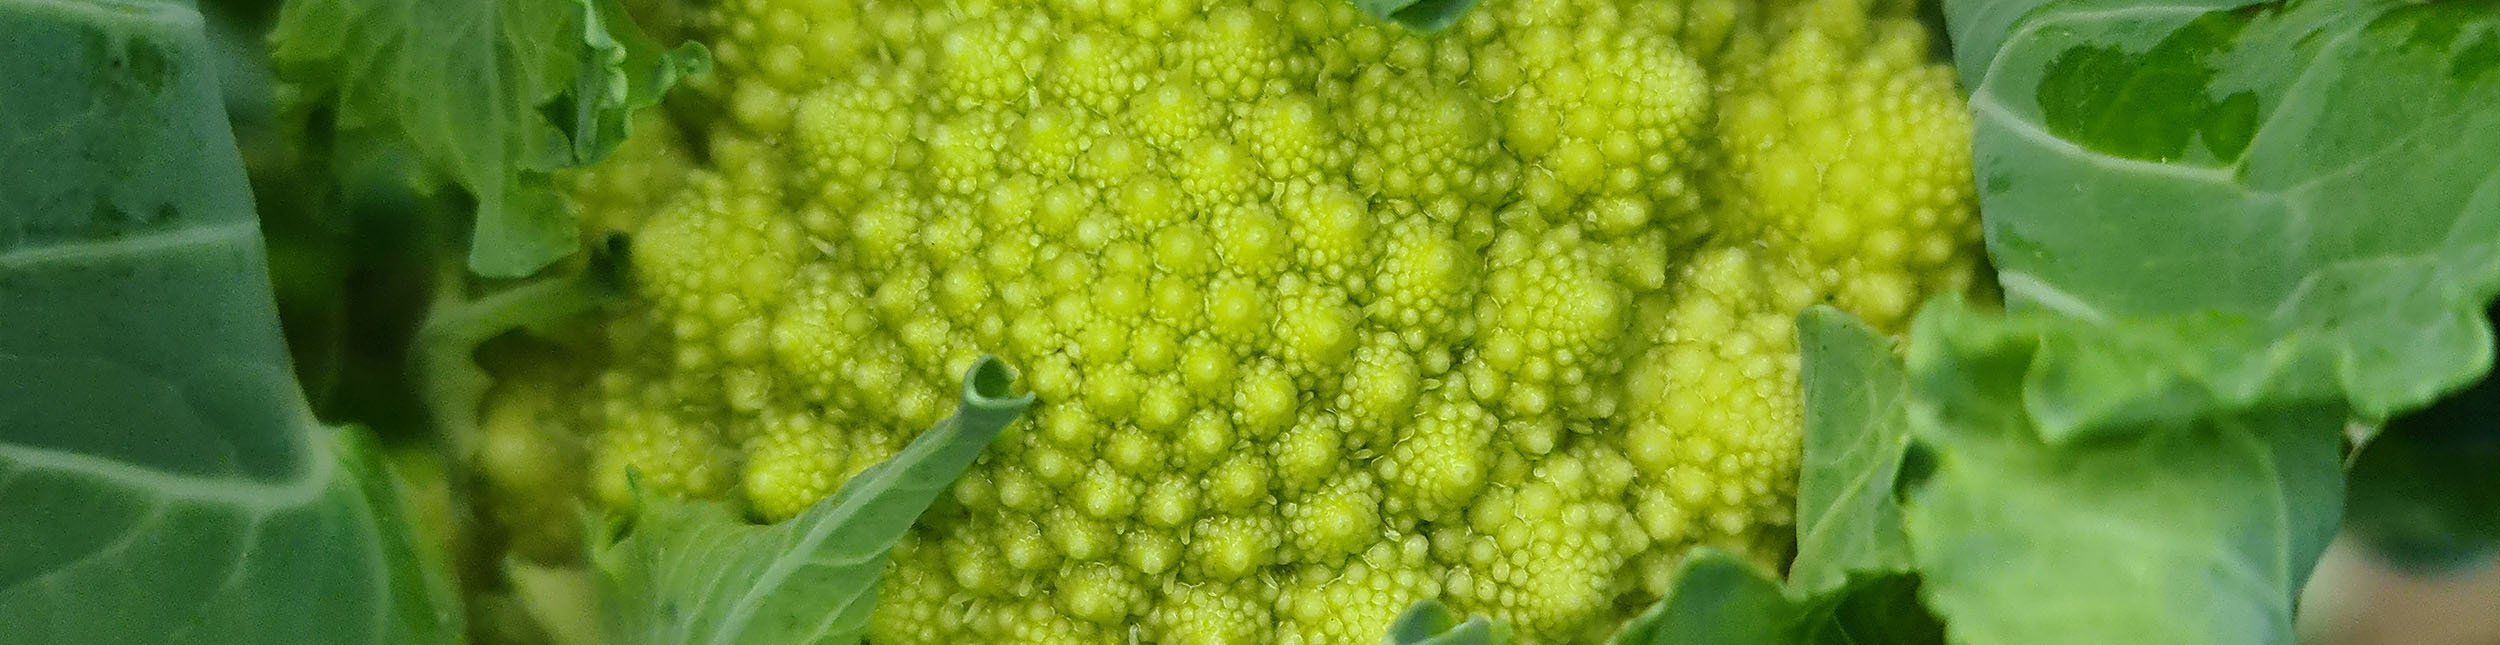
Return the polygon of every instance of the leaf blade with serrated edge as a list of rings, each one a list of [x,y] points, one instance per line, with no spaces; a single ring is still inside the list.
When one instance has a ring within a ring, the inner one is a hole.
[[[630,112],[653,105],[677,81],[708,66],[708,57],[699,45],[664,52],[629,21],[615,0],[303,0],[283,4],[272,32],[271,63],[278,76],[315,100],[333,102],[341,129],[381,131],[410,145],[439,173],[468,192],[476,204],[467,265],[481,276],[500,278],[527,276],[576,251],[580,238],[570,208],[555,188],[550,172],[595,161],[621,140]]]

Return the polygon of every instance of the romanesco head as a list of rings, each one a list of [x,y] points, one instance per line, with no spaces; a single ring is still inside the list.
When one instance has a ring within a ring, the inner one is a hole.
[[[1443,34],[1424,35],[1368,20],[1344,0],[1065,0],[1051,1],[720,0],[689,25],[715,49],[719,73],[698,85],[719,113],[706,125],[629,147],[579,185],[590,222],[632,234],[640,305],[611,325],[618,353],[593,385],[591,491],[623,503],[630,468],[648,493],[739,499],[761,521],[794,515],[946,413],[950,379],[983,352],[1022,367],[1041,404],[1001,438],[897,552],[872,628],[878,642],[1373,642],[1397,611],[1425,597],[1508,621],[1532,641],[1592,640],[1660,593],[1682,552],[1707,543],[1776,562],[1788,547],[1801,418],[1792,317],[1808,304],[1830,301],[1895,331],[1920,297],[1967,284],[1976,258],[1966,116],[1908,8],[1865,0],[1524,0],[1486,3]]]

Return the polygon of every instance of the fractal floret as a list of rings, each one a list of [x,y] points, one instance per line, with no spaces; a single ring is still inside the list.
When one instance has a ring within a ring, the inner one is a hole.
[[[1425,34],[1367,17],[1346,0],[722,0],[685,9],[684,30],[715,53],[716,70],[609,162],[575,182],[585,223],[630,237],[635,301],[606,327],[607,362],[573,394],[596,403],[558,425],[585,443],[583,496],[613,506],[650,494],[729,500],[764,522],[799,513],[951,411],[954,376],[984,353],[1018,367],[1040,403],[998,440],[895,552],[870,633],[878,643],[1375,643],[1397,612],[1423,598],[1505,621],[1530,642],[1593,641],[1663,593],[1686,550],[1712,544],[1776,566],[1790,547],[1802,420],[1794,317],[1809,304],[1832,303],[1895,333],[1925,295],[1967,288],[1978,261],[1967,114],[1909,6],[1873,0],[1489,0],[1443,32]]]

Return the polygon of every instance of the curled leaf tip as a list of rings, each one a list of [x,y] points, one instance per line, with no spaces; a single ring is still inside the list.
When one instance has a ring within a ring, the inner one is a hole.
[[[1018,373],[995,355],[983,355],[973,362],[964,379],[964,399],[967,404],[987,408],[1022,407],[1032,404],[1034,396],[1030,391],[1019,392],[1015,382]]]

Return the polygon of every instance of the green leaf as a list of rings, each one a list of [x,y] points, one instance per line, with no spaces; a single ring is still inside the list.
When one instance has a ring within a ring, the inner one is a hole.
[[[1463,617],[1437,599],[1427,599],[1416,603],[1392,622],[1383,640],[1384,645],[1504,645],[1512,641],[1507,625],[1482,616]]]
[[[1812,594],[1841,587],[1851,573],[1907,572],[1911,563],[1894,489],[1910,444],[1906,423],[1906,384],[1899,359],[1892,354],[1890,341],[1848,314],[1820,304],[1802,313],[1798,325],[1804,362],[1802,376],[1805,407],[1804,461],[1798,496],[1798,553],[1788,576],[1792,584]]]
[[[2391,420],[2386,430],[2362,449],[2350,469],[2346,527],[2383,558],[2410,570],[2434,573],[2450,572],[2485,564],[2500,556],[2500,375],[2487,375],[2483,381],[2426,409]],[[2487,314],[2500,325],[2500,306]]]
[[[1686,556],[1667,597],[1626,625],[1612,640],[1626,644],[1942,643],[1941,628],[1916,597],[1918,587],[1895,489],[1908,462],[1910,438],[1906,425],[1906,380],[1889,340],[1841,310],[1819,305],[1803,311],[1798,320],[1807,419],[1799,499],[1798,550],[1787,585],[1750,562],[1717,549],[1699,547]]]
[[[676,81],[709,65],[699,45],[665,53],[629,22],[614,0],[300,0],[284,4],[272,34],[272,60],[277,74],[314,100],[333,101],[341,129],[375,129],[396,134],[476,200],[476,222],[467,265],[488,278],[528,275],[573,252],[579,244],[572,215],[552,185],[549,172],[598,160],[622,138],[629,111],[651,105]]]
[[[539,111],[570,86],[579,58],[579,11],[558,0],[307,0],[284,3],[271,36],[273,68],[281,79],[298,86],[311,98],[336,102],[336,119],[343,130],[378,129],[397,134],[477,201],[476,222],[469,263],[480,274],[499,277],[523,276],[569,253],[577,243],[570,215],[563,210],[544,174],[564,165],[571,153],[562,132]]]
[[[1991,254],[2012,311],[2054,311],[2096,322],[2213,312],[2240,317],[2271,335],[2314,346],[2331,368],[2325,373],[2363,416],[2377,418],[2419,407],[2481,375],[2491,364],[2492,333],[2478,315],[2500,288],[2500,110],[2500,4],[2489,0],[2256,3],[2244,0],[1947,1],[1946,8],[1975,118],[1975,167]]]
[[[1838,593],[1825,593],[1810,614],[1804,641],[1826,645],[1884,644],[1889,645],[1940,645],[1946,642],[1944,625],[1923,603],[1920,597],[1921,581],[1917,576],[1899,574],[1852,575]]]
[[[1820,645],[1853,645],[1857,642],[1886,642],[1890,645],[1921,645],[1925,642],[1945,642],[1943,628],[1918,601],[1918,578],[1907,575],[1855,575],[1823,592],[1799,592],[1745,558],[1713,547],[1694,547],[1675,573],[1675,583],[1665,598],[1627,622],[1607,641],[1620,645],[1762,645],[1793,645],[1797,642],[1816,642]]]
[[[461,636],[460,615],[438,554],[416,541],[390,471],[366,435],[318,426],[293,381],[277,322],[251,197],[225,116],[199,14],[186,3],[0,1],[0,109],[13,120],[0,138],[0,241],[0,384],[0,505],[0,632],[19,642],[452,642]]]
[[[895,456],[855,476],[831,496],[790,520],[775,525],[753,525],[722,503],[647,499],[627,517],[620,538],[595,548],[594,557],[609,597],[610,639],[630,643],[856,643],[864,634],[888,555],[910,527],[974,460],[999,432],[1032,404],[1032,394],[1012,395],[1011,371],[994,357],[983,357],[970,368],[958,413],[923,433]]]
[[[1698,547],[1685,557],[1667,597],[1630,621],[1611,640],[1622,645],[1707,643],[1731,645],[1784,645],[1797,642],[1807,615],[1806,609],[1788,597],[1778,581],[1749,561],[1716,548]]]
[[[1884,643],[1894,645],[1942,644],[1942,626],[1917,602],[1917,578],[1898,574],[1850,575],[1846,581],[1820,593],[1799,593],[1753,563],[1713,547],[1697,547],[1686,555],[1667,597],[1626,623],[1608,642],[1620,645],[1763,645]]]
[[[383,630],[382,640],[397,642],[460,642],[463,632],[461,591],[443,538],[444,526],[423,524],[431,519],[410,506],[410,478],[402,475],[371,432],[359,427],[346,427],[329,433],[338,447],[345,482],[359,484],[366,522],[375,527],[373,534],[386,571],[392,610],[392,625]]]
[[[2408,570],[2430,573],[2453,572],[2487,564],[2500,555],[2500,418],[2489,413],[2500,393],[2487,386],[2473,392],[2485,399],[2474,405],[2482,407],[2477,426],[2413,427],[2406,425],[2392,427],[2361,451],[2351,473],[2348,527],[2383,558]]]
[[[627,136],[633,111],[656,106],[667,91],[685,78],[707,72],[711,62],[708,50],[698,43],[687,42],[672,50],[664,48],[633,22],[619,0],[574,0],[584,13],[582,72],[577,75],[572,122],[569,130],[575,162],[586,165],[607,157]]]
[[[2338,455],[2351,418],[2379,419],[2421,407],[2488,371],[2494,344],[2479,314],[2500,288],[2500,111],[2500,3],[2051,0],[1947,0],[1946,13],[1977,121],[1973,149],[1990,251],[2012,315],[1981,314],[1956,300],[1923,311],[1910,347],[1911,432],[1935,470],[1912,484],[1905,519],[1927,599],[1960,642],[2290,642],[2292,602],[2335,529],[2345,496]]]
[[[1476,5],[1479,0],[1354,0],[1358,7],[1377,19],[1394,21],[1410,29],[1425,32],[1437,32],[1454,24]]]
[[[2340,451],[2347,410],[2332,394],[2268,386],[2299,381],[2276,368],[2279,353],[2197,319],[2146,321],[2110,326],[2050,315],[2003,316],[1979,312],[1956,299],[1924,309],[1915,323],[1907,364],[1912,386],[1911,431],[1934,458],[1934,472],[1911,486],[1905,521],[1927,600],[1959,643],[2292,642],[2293,599],[2336,530],[2342,492]],[[2043,426],[2043,410],[2072,424],[2088,417],[2093,432],[2058,435]],[[2120,401],[2077,414],[2071,401]]]

